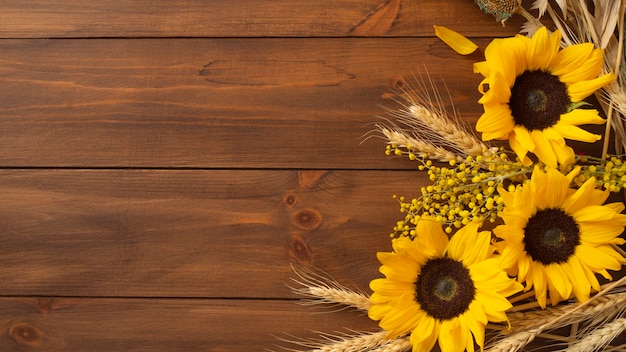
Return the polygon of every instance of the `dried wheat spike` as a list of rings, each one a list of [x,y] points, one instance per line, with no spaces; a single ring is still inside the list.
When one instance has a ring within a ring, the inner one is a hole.
[[[313,271],[313,270],[304,268],[297,270],[292,266],[293,270],[299,279],[292,278],[292,281],[302,287],[290,287],[294,293],[310,298],[302,302],[309,305],[324,304],[341,309],[352,307],[366,311],[372,306],[369,296],[364,293],[351,290],[347,288],[328,276],[324,276]]]
[[[582,339],[578,340],[575,344],[570,346],[566,351],[575,352],[584,352],[600,350],[607,346],[610,342],[622,333],[626,328],[626,318],[620,318],[611,322],[605,323],[600,327],[585,335]]]

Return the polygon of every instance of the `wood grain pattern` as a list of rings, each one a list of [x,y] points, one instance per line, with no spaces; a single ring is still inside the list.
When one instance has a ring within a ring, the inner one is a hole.
[[[305,338],[315,337],[312,331],[346,332],[345,325],[363,331],[376,331],[376,325],[364,315],[353,311],[348,311],[325,314],[297,305],[294,301],[274,300],[246,301],[235,300],[177,299],[151,299],[27,298],[0,298],[0,331],[6,332],[0,335],[0,341],[3,351],[112,351],[201,351],[205,352],[246,351],[264,351],[282,346],[295,347],[279,341],[277,337],[288,338],[290,334]]]
[[[515,34],[522,22],[520,18],[513,19],[504,29],[492,17],[484,15],[471,0],[450,1],[446,0],[322,0],[313,2],[305,0],[259,0],[210,1],[188,0],[179,1],[155,0],[100,2],[85,0],[66,1],[58,0],[25,0],[21,1],[1,0],[0,5],[0,38],[103,37],[258,37],[273,36],[284,37],[387,36],[433,36],[432,24],[452,26],[470,36],[499,36]]]
[[[0,173],[0,219],[2,251],[0,257],[0,292],[7,295],[186,297],[222,297],[257,298],[294,297],[286,284],[294,276],[289,263],[312,265],[325,271],[345,283],[366,291],[370,280],[377,276],[376,250],[390,250],[388,235],[395,222],[402,216],[392,194],[416,195],[421,184],[414,182],[415,172],[297,171],[215,170],[209,171],[131,170],[6,170]]]
[[[382,158],[383,147],[379,140],[362,141],[384,112],[381,106],[396,107],[392,100],[383,98],[401,76],[413,83],[413,73],[427,70],[442,94],[449,90],[455,105],[468,121],[474,121],[482,111],[477,88],[480,78],[472,72],[472,63],[481,59],[479,54],[463,58],[437,39],[377,38],[336,39],[304,38],[272,39],[10,40],[0,41],[0,115],[0,165],[15,167],[131,167],[280,168],[361,169],[407,167]]]

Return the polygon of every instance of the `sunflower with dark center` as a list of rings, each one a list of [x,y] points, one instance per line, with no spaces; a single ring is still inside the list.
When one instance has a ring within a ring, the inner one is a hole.
[[[534,153],[539,160],[552,168],[560,164],[571,164],[574,159],[574,150],[566,144],[565,139],[589,142],[600,140],[600,136],[576,126],[588,124],[601,124],[605,122],[594,109],[580,109],[583,100],[597,90],[610,83],[616,78],[612,73],[599,76],[603,68],[603,50],[595,49],[592,43],[573,44],[559,51],[561,36],[559,30],[549,35],[543,26],[532,38],[519,35],[511,38],[495,39],[485,49],[485,61],[474,64],[474,71],[485,76],[478,89],[483,95],[479,101],[483,106],[484,112],[477,122],[476,130],[481,133],[483,140],[507,140],[519,159],[530,165],[529,153]]]
[[[607,270],[619,270],[626,261],[611,245],[621,245],[626,241],[619,237],[626,225],[626,215],[620,214],[624,209],[623,202],[604,204],[610,192],[595,189],[595,178],[590,178],[578,189],[570,188],[570,184],[580,171],[579,166],[566,176],[555,169],[549,168],[545,171],[535,166],[529,183],[506,192],[502,187],[498,190],[505,204],[501,217],[505,223],[494,228],[495,235],[503,240],[495,243],[502,260],[501,265],[521,282],[525,282],[526,289],[534,288],[538,303],[545,309],[548,291],[550,300],[553,305],[573,295],[581,302],[589,299],[591,288],[599,291],[600,287],[595,274],[599,274],[608,279],[612,279]]]
[[[507,297],[522,290],[522,286],[506,274],[499,266],[500,260],[494,255],[495,249],[490,242],[492,234],[488,231],[478,232],[479,224],[471,223],[462,228],[449,240],[438,222],[424,217],[416,225],[416,238],[399,237],[392,241],[393,252],[380,252],[376,255],[382,264],[380,271],[386,277],[373,280],[369,285],[374,292],[371,297],[372,306],[368,312],[369,317],[379,321],[380,327],[387,331],[389,339],[409,334],[413,351],[430,351],[437,341],[443,352],[468,350],[473,352],[476,344],[482,349],[484,342],[485,325],[488,321],[497,322],[507,321],[505,311],[512,306]]]

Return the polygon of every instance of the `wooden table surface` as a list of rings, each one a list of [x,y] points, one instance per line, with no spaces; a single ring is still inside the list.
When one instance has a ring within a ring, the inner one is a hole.
[[[400,78],[426,68],[441,89],[444,81],[464,119],[474,123],[483,109],[477,104],[479,76],[472,73],[472,63],[482,59],[482,52],[462,58],[434,37],[433,25],[444,25],[468,35],[484,48],[492,37],[515,35],[522,21],[516,17],[505,28],[475,6],[473,0],[180,0],[95,1],[81,0],[0,0],[0,351],[259,351],[278,348],[280,337],[315,337],[314,331],[377,330],[377,324],[354,310],[325,314],[301,305],[289,286],[293,263],[315,266],[350,287],[369,292],[368,281],[379,276],[375,252],[390,250],[389,233],[401,215],[393,194],[415,195],[428,180],[408,160],[384,156],[384,140],[364,137],[392,103],[389,94]]]

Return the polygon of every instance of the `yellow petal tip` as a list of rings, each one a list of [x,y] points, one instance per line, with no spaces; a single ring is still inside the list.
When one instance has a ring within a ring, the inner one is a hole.
[[[462,55],[467,55],[473,53],[478,47],[477,45],[467,38],[459,33],[452,30],[446,27],[434,25],[434,28],[436,36],[450,47],[456,52]]]

